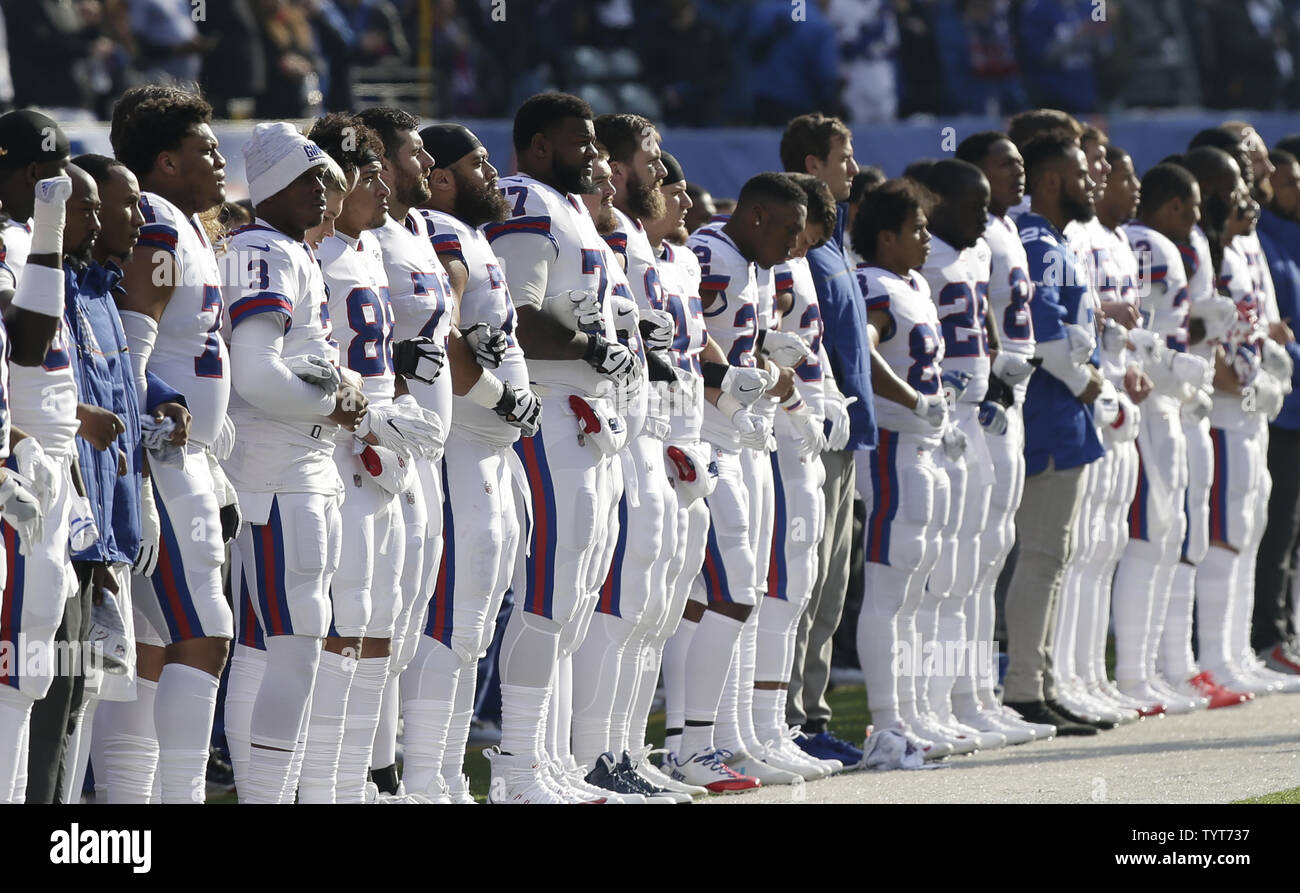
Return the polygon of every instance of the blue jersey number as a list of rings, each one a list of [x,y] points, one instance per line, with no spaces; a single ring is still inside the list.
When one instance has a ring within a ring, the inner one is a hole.
[[[223,302],[220,287],[205,284],[202,312],[214,311],[214,319],[207,332],[202,353],[193,360],[196,377],[219,378],[223,377],[223,363],[220,353],[219,330],[221,326]]]
[[[810,304],[805,310],[800,319],[799,325],[802,330],[810,330],[814,333],[809,346],[815,357],[806,360],[795,368],[795,372],[804,382],[817,382],[823,380],[823,371],[820,363],[819,350],[824,329],[821,319],[819,304]]]
[[[937,302],[944,338],[947,358],[980,357],[987,355],[987,348],[982,323],[983,319],[982,302],[987,292],[987,283],[976,283],[975,292],[967,282],[950,282],[940,291]]]
[[[608,286],[608,278],[603,251],[598,249],[585,249],[581,250],[582,260],[582,273],[586,275],[594,275],[598,277],[596,290],[598,303],[602,309],[605,305]]]
[[[1032,291],[1032,287],[1026,271],[1019,267],[1014,267],[1009,272],[1010,300],[1003,318],[1003,333],[1006,340],[1019,341],[1029,341],[1032,337],[1032,324],[1028,307]]]
[[[918,323],[913,327],[909,337],[909,356],[914,360],[907,373],[907,382],[922,395],[933,395],[939,392],[939,378],[935,361],[938,345],[938,336],[928,324]]]
[[[419,336],[432,338],[446,309],[446,301],[444,292],[438,280],[438,273],[411,272],[414,296],[426,297],[432,295],[434,299],[434,308],[425,324],[419,332]]]
[[[756,365],[753,355],[753,350],[757,333],[757,315],[753,304],[745,303],[737,311],[732,325],[738,332],[734,339],[732,347],[728,354],[728,361],[730,365],[751,367]]]
[[[379,376],[392,369],[391,351],[392,347],[392,335],[386,295],[382,295],[369,288],[355,288],[347,295],[346,304],[348,323],[354,334],[349,344],[347,366],[365,377]]]

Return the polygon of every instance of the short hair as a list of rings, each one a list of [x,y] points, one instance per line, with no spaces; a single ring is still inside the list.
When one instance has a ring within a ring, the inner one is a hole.
[[[151,172],[161,151],[175,151],[194,127],[211,122],[213,109],[198,92],[179,88],[147,86],[128,90],[114,109],[111,139],[116,157],[138,176],[143,177]]]
[[[1285,151],[1300,159],[1300,133],[1288,135],[1279,140],[1275,145],[1275,149]]]
[[[811,225],[821,224],[827,237],[834,234],[838,218],[838,209],[834,197],[826,183],[814,175],[792,172],[786,175],[804,192],[807,206],[807,222]]]
[[[981,164],[988,155],[993,145],[1000,141],[1010,141],[1009,137],[1003,132],[989,130],[975,133],[968,137],[958,144],[955,154],[955,158],[977,165]]]
[[[80,168],[93,178],[100,186],[109,180],[112,168],[117,167],[128,169],[123,161],[103,155],[90,153],[71,158],[70,163]]]
[[[1291,152],[1280,148],[1269,151],[1269,161],[1277,168],[1294,165],[1298,162],[1297,156]]]
[[[848,140],[852,137],[851,130],[839,119],[816,112],[795,117],[787,124],[781,139],[779,152],[782,165],[786,172],[806,173],[805,159],[809,154],[824,160],[829,155],[833,138],[838,136]]]
[[[1141,179],[1141,195],[1138,210],[1138,217],[1144,217],[1154,213],[1171,200],[1177,198],[1190,200],[1196,183],[1194,176],[1185,168],[1177,165],[1160,163],[1150,168]]]
[[[1131,157],[1129,152],[1116,144],[1111,143],[1107,145],[1106,154],[1106,159],[1112,166],[1118,163],[1122,158]]]
[[[804,190],[785,174],[776,172],[762,172],[750,178],[742,187],[737,200],[736,212],[757,203],[796,204],[806,206],[807,200]]]
[[[344,174],[357,170],[382,159],[386,153],[386,147],[380,135],[359,117],[344,113],[333,113],[316,120],[307,137],[317,144],[342,170]]]
[[[854,176],[851,183],[848,201],[850,205],[858,206],[866,192],[887,180],[881,167],[870,165],[860,167],[859,173]]]
[[[530,96],[517,110],[513,125],[513,141],[516,152],[523,152],[528,148],[534,135],[546,132],[567,118],[592,120],[593,114],[590,105],[578,97],[566,93],[551,91]]]
[[[1063,111],[1055,109],[1034,109],[1018,113],[1012,117],[1008,123],[1007,134],[1011,140],[1023,153],[1027,144],[1036,136],[1048,131],[1060,129],[1068,131],[1077,142],[1083,131],[1083,127],[1074,117]]]
[[[419,119],[403,110],[388,106],[376,106],[360,111],[355,117],[377,134],[382,142],[385,156],[390,157],[395,152],[402,132],[419,130]]]
[[[1212,147],[1223,151],[1236,161],[1244,177],[1250,177],[1254,170],[1248,154],[1243,147],[1240,135],[1230,127],[1220,126],[1213,128],[1207,128],[1198,132],[1189,143],[1189,157],[1194,150],[1201,148]]]
[[[698,204],[704,194],[708,194],[708,190],[696,182],[689,180],[687,182],[686,193],[691,199],[693,204]]]
[[[656,131],[654,124],[648,119],[640,115],[632,114],[606,114],[594,118],[594,125],[597,138],[607,148],[611,160],[623,163],[630,162],[647,137],[653,135]]]
[[[966,161],[958,159],[945,159],[936,162],[931,166],[921,181],[924,186],[942,200],[953,198],[972,183],[985,178],[980,168]]]
[[[333,157],[326,153],[324,157],[326,161],[322,179],[327,191],[331,192],[345,193],[349,191],[350,177]]]
[[[1101,129],[1093,125],[1084,125],[1079,137],[1079,141],[1081,145],[1086,142],[1096,142],[1104,146],[1109,145],[1109,136]]]
[[[903,177],[911,179],[919,183],[924,183],[925,179],[928,175],[929,171],[937,161],[936,159],[924,158],[915,160],[906,166],[903,172]]]
[[[598,159],[607,161],[611,159],[611,155],[609,150],[605,144],[600,140],[596,139],[593,144],[597,154]]]
[[[1068,130],[1058,128],[1039,133],[1027,142],[1021,149],[1025,161],[1026,177],[1026,191],[1032,194],[1037,183],[1046,168],[1069,156],[1071,149],[1079,148],[1079,144],[1073,133]]]
[[[878,236],[882,231],[898,232],[915,211],[928,212],[933,205],[933,197],[924,186],[909,178],[904,177],[886,181],[865,194],[854,221],[850,237],[852,247],[860,256],[869,261],[875,261]]]
[[[1214,146],[1203,145],[1189,151],[1184,155],[1182,167],[1187,170],[1194,179],[1203,186],[1208,186],[1219,180],[1225,180],[1233,174],[1230,162],[1236,162],[1240,174],[1241,159],[1235,158],[1232,154]]]

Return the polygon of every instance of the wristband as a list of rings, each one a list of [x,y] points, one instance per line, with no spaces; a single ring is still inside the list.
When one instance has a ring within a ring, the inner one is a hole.
[[[501,380],[486,370],[483,370],[479,378],[465,396],[474,403],[493,411],[504,393],[504,386]]]

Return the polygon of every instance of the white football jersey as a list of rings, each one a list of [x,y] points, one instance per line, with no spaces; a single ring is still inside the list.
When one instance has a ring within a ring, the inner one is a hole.
[[[76,355],[65,319],[60,316],[50,348],[39,366],[9,365],[9,411],[10,423],[36,439],[48,454],[63,457],[76,457],[75,437],[80,425],[77,415],[78,391],[73,363]],[[71,269],[64,268],[65,290],[74,273]]]
[[[363,231],[357,239],[340,232],[323,241],[316,254],[324,280],[334,338],[338,345],[340,365],[352,369],[361,377],[363,391],[371,404],[381,406],[393,402],[395,380],[392,357],[393,317],[382,253],[373,232]]]
[[[281,357],[313,356],[339,366],[339,348],[333,337],[332,318],[321,269],[311,249],[260,220],[237,230],[228,238],[228,250],[249,258],[250,282],[226,284],[224,295],[230,332],[249,319],[268,312],[284,322]],[[321,414],[290,419],[265,413],[233,392],[230,399],[230,413],[241,441],[275,447],[271,450],[237,450],[223,466],[239,492],[293,492],[335,494],[342,488],[332,456],[340,426]]]
[[[1198,224],[1191,230],[1190,246],[1178,246],[1184,261],[1184,268],[1188,273],[1189,300],[1193,305],[1214,296],[1217,292],[1215,276],[1209,242]]]
[[[606,245],[581,200],[573,195],[564,194],[528,175],[518,174],[498,180],[499,188],[509,204],[512,216],[507,221],[483,225],[482,230],[491,245],[503,239],[525,238],[546,240],[556,259],[549,264],[541,311],[551,315],[576,331],[577,325],[567,294],[569,290],[592,290],[605,309],[603,337],[616,341],[608,301],[611,279]],[[529,376],[541,395],[574,394],[589,396],[608,396],[612,394],[612,382],[582,359],[556,361],[531,359],[528,363]],[[510,291],[517,306],[528,301],[525,289],[517,283]],[[512,270],[505,269],[507,283],[511,282]]]
[[[1257,328],[1255,337],[1243,344],[1224,344],[1230,362],[1234,351],[1239,349],[1257,354],[1264,332],[1260,309],[1260,294],[1242,243],[1236,240],[1225,248],[1219,275],[1216,285],[1220,292],[1225,294],[1236,303],[1239,320],[1256,320]],[[1216,390],[1212,394],[1213,404],[1210,419],[1212,427],[1251,432],[1258,424],[1259,415],[1257,411],[1246,411],[1247,404],[1242,395]]]
[[[615,207],[614,214],[617,222],[615,231],[605,236],[605,242],[614,253],[622,255],[626,260],[626,280],[639,309],[664,309],[663,290],[654,252],[642,225]],[[666,394],[666,383],[656,383],[643,389],[646,412],[657,417],[667,417],[670,408],[663,408],[664,398],[672,399]]]
[[[1146,327],[1165,337],[1167,345],[1170,349],[1185,353],[1188,344],[1189,292],[1182,255],[1175,244],[1159,232],[1137,221],[1132,221],[1123,226],[1138,264],[1139,285],[1146,283],[1146,291],[1141,296],[1141,313]]]
[[[1281,318],[1277,307],[1276,295],[1270,271],[1257,232],[1253,231],[1235,238],[1233,243],[1244,257],[1254,285],[1259,307],[1260,318],[1266,323],[1278,322]]]
[[[814,355],[794,368],[798,389],[802,397],[816,415],[824,417],[824,371],[818,354],[824,332],[815,286],[807,258],[800,256],[774,268],[777,293],[792,292],[794,304],[781,320],[779,328],[783,331],[798,335],[808,344]]]
[[[31,239],[31,229],[27,223],[10,219],[5,221],[0,230],[0,286],[11,288],[15,288],[25,266],[30,251]]]
[[[0,318],[0,460],[7,458],[10,453],[9,444],[11,428],[9,395],[10,391],[9,363],[10,355],[10,344],[4,324]]]
[[[910,271],[906,278],[880,267],[864,263],[856,272],[860,288],[865,297],[867,312],[882,311],[890,315],[891,325],[881,332],[878,351],[883,360],[914,389],[924,395],[938,394],[941,387],[941,364],[945,359],[945,344],[937,308],[932,299],[928,282],[917,270]],[[935,445],[939,443],[941,431],[916,415],[911,409],[876,396],[876,419],[880,427],[897,432],[923,435]]]
[[[729,365],[747,367],[756,366],[754,354],[758,323],[757,306],[759,295],[755,265],[746,260],[721,227],[705,226],[690,236],[688,244],[700,264],[701,276],[700,291],[702,302],[712,297],[711,305],[703,309],[708,332],[725,352]],[[704,437],[717,446],[735,450],[740,449],[736,432],[729,419],[711,404],[705,403],[702,431]]]
[[[1002,350],[1019,355],[1032,357],[1035,351],[1035,344],[1030,303],[1033,293],[1033,285],[1029,278],[1027,257],[1015,223],[1005,216],[996,216],[990,213],[983,238],[990,251],[990,270],[987,296],[988,310],[997,328]]]
[[[708,335],[705,326],[700,295],[700,265],[693,252],[685,247],[665,242],[661,244],[662,254],[658,262],[659,276],[664,295],[665,308],[674,318],[674,337],[670,353],[671,361],[691,375],[689,383],[679,383],[676,392],[676,401],[670,416],[671,440],[676,443],[694,443],[699,441],[704,407],[702,365],[699,357]]]
[[[507,349],[501,364],[493,373],[502,381],[509,380],[518,391],[529,388],[529,370],[516,336],[516,313],[500,263],[482,232],[450,214],[432,211],[422,211],[436,254],[452,256],[465,264],[468,275],[459,303],[460,327],[465,330],[481,322],[502,329],[507,341]],[[519,439],[520,430],[506,422],[492,410],[482,407],[465,397],[453,397],[452,429],[468,438],[504,447]]]
[[[218,260],[196,215],[187,218],[174,204],[154,193],[144,192],[139,205],[145,220],[135,252],[149,252],[158,270],[166,254],[174,256],[178,269],[174,290],[158,322],[158,334],[148,368],[184,395],[192,420],[190,438],[209,446],[218,434],[225,417],[230,397],[230,372],[226,345],[220,334],[223,324],[223,280]],[[256,263],[264,243],[256,237],[247,242],[250,255],[235,254],[227,263],[243,282],[258,281],[262,274]]]
[[[776,312],[776,282],[774,269],[764,269],[754,264],[754,273],[756,292],[755,309],[758,330],[774,330],[780,327]],[[764,395],[753,407],[752,411],[774,423],[779,402]]]
[[[1126,233],[1122,228],[1110,230],[1095,218],[1086,224],[1092,232],[1092,269],[1098,300],[1102,302],[1123,302],[1138,308],[1139,302],[1137,285],[1138,277],[1138,262],[1130,247]],[[1124,349],[1114,356],[1102,350],[1102,372],[1115,383],[1122,381],[1130,358],[1130,351]]]
[[[982,237],[975,245],[960,251],[936,236],[932,236],[929,257],[920,272],[927,282],[940,320],[944,342],[943,370],[967,372],[972,377],[961,401],[979,404],[986,397],[990,363],[985,325],[990,272],[990,252]]]

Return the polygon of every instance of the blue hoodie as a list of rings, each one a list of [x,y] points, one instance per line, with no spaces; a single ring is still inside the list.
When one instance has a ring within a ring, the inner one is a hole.
[[[1280,317],[1293,325],[1300,324],[1300,224],[1284,219],[1266,208],[1261,211],[1257,232],[1268,264],[1274,287]],[[1294,363],[1291,394],[1287,396],[1280,414],[1272,424],[1277,427],[1289,430],[1300,430],[1300,345],[1293,341],[1286,348]]]

